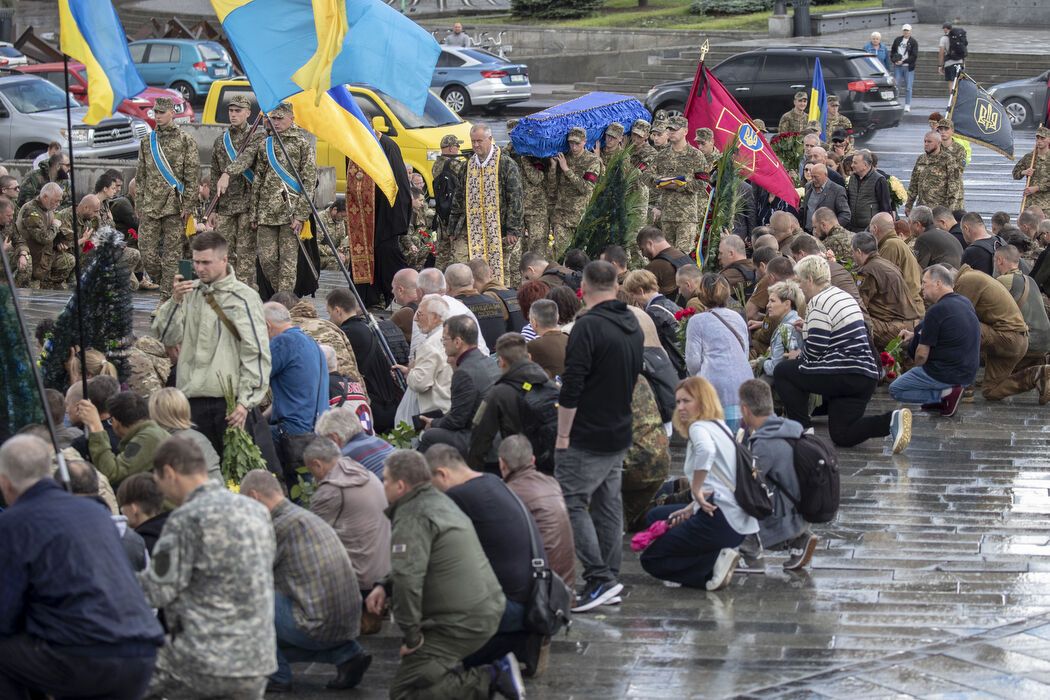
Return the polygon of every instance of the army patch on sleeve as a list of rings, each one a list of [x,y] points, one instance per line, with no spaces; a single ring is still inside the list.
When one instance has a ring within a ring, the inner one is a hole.
[[[406,553],[407,549],[406,545],[402,544],[393,544],[392,547],[392,554],[402,554]]]

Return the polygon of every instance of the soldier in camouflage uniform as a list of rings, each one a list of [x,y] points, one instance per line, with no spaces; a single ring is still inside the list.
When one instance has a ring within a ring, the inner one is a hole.
[[[81,268],[85,270],[90,261],[94,248],[91,238],[104,226],[112,227],[112,222],[104,223],[102,205],[97,195],[90,194],[84,196],[76,209],[77,219],[77,231],[74,235],[73,224],[73,208],[69,207],[59,210],[55,216],[62,229],[61,236],[68,241],[76,240],[81,249]],[[125,246],[122,255],[128,267],[131,290],[139,290],[139,283],[136,273],[144,273],[144,268],[139,250]]]
[[[5,196],[0,196],[0,254],[6,255],[17,287],[28,287],[31,281],[32,261],[27,247],[23,246],[19,251],[14,247],[17,236],[15,225],[16,211],[14,201]],[[0,178],[0,187],[3,183],[3,178]]]
[[[962,169],[959,159],[943,148],[941,139],[936,132],[928,132],[924,138],[924,153],[918,156],[912,172],[908,190],[908,197],[905,208],[909,215],[913,205],[920,204],[933,208],[939,206],[944,206],[952,210],[964,208]]]
[[[140,216],[139,245],[145,268],[152,280],[159,282],[161,299],[167,299],[170,295],[182,250],[186,223],[197,207],[200,170],[199,152],[195,139],[173,122],[173,104],[171,98],[157,98],[154,109],[157,126],[150,138],[141,142],[136,174],[137,192],[137,208]],[[152,148],[154,139],[157,145],[156,158]]]
[[[257,252],[263,273],[275,291],[293,291],[296,283],[299,244],[297,240],[304,224],[311,215],[311,200],[316,181],[316,168],[314,147],[307,133],[295,125],[292,108],[289,103],[282,103],[269,112],[269,121],[277,135],[252,142],[225,171],[217,182],[216,189],[220,195],[225,192],[231,177],[240,175],[248,168],[254,169],[255,179],[252,188],[250,210],[250,223],[257,231]],[[283,142],[283,150],[277,138]],[[286,150],[291,164],[285,156]]]
[[[663,119],[654,118],[650,131],[650,140],[653,147],[657,152],[665,149],[668,145],[669,140],[668,125],[667,121]]]
[[[840,105],[840,101],[838,97],[834,95],[829,95],[827,99],[828,110],[828,114],[826,126],[826,134],[830,135],[839,130],[845,131],[847,136],[852,134],[852,122],[847,118],[839,113]]]
[[[669,121],[670,147],[659,152],[650,169],[651,187],[660,193],[659,207],[654,215],[667,240],[679,250],[688,251],[694,248],[700,220],[700,210],[699,195],[706,192],[705,179],[710,169],[702,153],[688,144],[686,140],[687,120],[681,116],[674,116]]]
[[[276,551],[275,536],[267,508],[252,500],[230,492],[221,484],[208,478],[207,467],[199,447],[184,438],[172,437],[157,447],[155,476],[162,495],[176,503],[153,550],[150,568],[136,575],[151,606],[163,610],[169,634],[159,654],[147,697],[174,700],[197,698],[262,698],[268,675],[276,671],[273,565]]]
[[[967,148],[954,139],[954,126],[950,119],[945,118],[938,121],[936,130],[942,142],[942,148],[955,157],[959,162],[961,170],[964,170],[968,163],[969,157],[967,152]]]
[[[38,196],[21,207],[16,218],[16,233],[12,243],[16,260],[24,253],[31,257],[32,266],[30,286],[35,289],[62,289],[74,268],[75,260],[69,249],[75,243],[64,235],[61,222],[55,219],[55,212],[63,197],[63,191],[57,183],[45,183]]]
[[[228,242],[230,263],[237,278],[256,289],[256,234],[250,223],[249,211],[254,173],[249,170],[230,180],[228,187],[218,201],[208,222],[209,226],[223,236]],[[210,172],[210,191],[216,192],[217,181],[232,161],[231,151],[236,154],[245,150],[251,128],[248,124],[252,104],[246,94],[236,94],[229,102],[229,126],[224,134],[216,139],[213,145]],[[264,139],[264,132],[257,130],[251,137],[252,142]]]
[[[60,206],[67,206],[71,205],[70,182],[70,163],[68,155],[60,152],[41,162],[39,166],[28,174],[22,181],[18,195],[17,204],[20,209],[27,202],[36,197],[44,185],[49,182],[56,182],[62,187],[63,194]]]
[[[346,264],[349,245],[346,223],[347,215],[345,198],[338,198],[320,213],[320,219],[330,236],[344,264]],[[317,235],[321,267],[325,270],[338,270],[339,266],[336,255],[328,244],[323,238],[319,228]]]
[[[832,251],[839,262],[852,261],[852,233],[840,225],[834,211],[827,207],[820,207],[813,213],[813,234],[824,244],[825,248]]]
[[[1036,132],[1036,143],[1034,151],[1023,156],[1013,168],[1012,175],[1015,180],[1028,178],[1025,191],[1025,205],[1029,207],[1033,206],[1041,208],[1045,213],[1050,211],[1050,129],[1040,124]]]
[[[576,228],[582,217],[602,169],[602,162],[594,153],[586,150],[587,133],[585,129],[577,126],[570,129],[567,136],[568,154],[559,153],[556,157],[550,159],[547,174],[547,185],[554,199],[551,214],[551,233],[548,238],[549,250],[554,252],[551,259],[560,261],[574,237]]]
[[[715,145],[713,131],[705,127],[696,129],[695,134],[696,147],[704,156],[712,171],[715,167],[718,160],[722,155],[720,151]]]
[[[806,128],[808,121],[808,93],[803,91],[799,91],[794,94],[794,105],[793,109],[785,113],[781,118],[778,125],[778,133],[800,133]]]
[[[624,460],[622,484],[623,520],[629,533],[646,528],[645,515],[656,492],[669,476],[670,466],[669,440],[663,424],[652,388],[643,376],[636,383],[632,398],[632,443]]]
[[[363,387],[365,383],[359,370],[353,349],[345,333],[330,320],[319,318],[312,300],[305,297],[289,309],[292,322],[320,345],[329,345],[336,353],[338,373]]]
[[[522,174],[524,219],[526,231],[523,252],[537,252],[542,253],[547,250],[551,227],[550,217],[553,201],[547,185],[547,172],[550,168],[547,160],[525,155],[519,155],[519,167]]]
[[[171,373],[172,365],[165,348],[155,337],[144,335],[136,340],[133,346],[129,349],[127,359],[129,374],[127,379],[128,389],[147,399],[155,392],[165,387]]]
[[[651,222],[651,203],[652,197],[647,175],[649,169],[657,153],[656,149],[651,146],[648,140],[651,128],[649,123],[643,119],[638,119],[632,124],[630,137],[632,146],[631,163],[642,173],[638,181],[642,186],[641,191],[641,204],[645,213],[642,219],[643,226]]]
[[[625,130],[623,125],[618,122],[611,122],[606,128],[604,136],[604,147],[601,141],[596,142],[595,148],[596,152],[603,164],[603,170],[607,166],[610,159],[625,147],[625,141],[624,136]]]
[[[412,213],[409,230],[406,235],[399,237],[399,244],[403,255],[409,267],[418,271],[424,268],[427,260],[433,251],[435,255],[437,251],[433,236],[431,223],[435,217],[434,209],[429,207],[425,198],[424,190],[412,186]]]
[[[440,201],[442,194],[437,191],[439,178],[445,170],[449,168],[449,175],[456,184],[452,189],[457,191],[465,173],[466,159],[460,153],[460,147],[462,143],[454,134],[448,134],[442,137],[440,144],[441,152],[437,159],[432,166],[432,179],[435,189],[434,195],[438,203],[438,209],[435,218],[437,239],[436,244],[436,264],[439,269],[444,269],[458,259],[454,253],[454,244],[449,224],[450,212],[442,212],[442,207],[447,205]]]

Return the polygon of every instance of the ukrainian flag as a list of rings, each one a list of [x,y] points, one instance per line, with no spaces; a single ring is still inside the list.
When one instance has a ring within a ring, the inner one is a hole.
[[[815,57],[815,62],[812,85],[810,95],[808,121],[819,121],[821,130],[820,137],[822,141],[828,141],[826,131],[828,110],[826,89],[819,57]]]
[[[112,4],[101,0],[59,0],[60,48],[63,53],[80,62],[86,67],[88,78],[89,109],[84,121],[89,124],[95,124],[116,112],[121,102],[147,89],[130,56],[126,34]]]

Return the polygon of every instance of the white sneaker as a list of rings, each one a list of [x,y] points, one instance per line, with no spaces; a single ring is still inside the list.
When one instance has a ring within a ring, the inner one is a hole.
[[[904,110],[906,113],[911,111],[911,109],[910,105],[906,105]]]
[[[706,589],[709,591],[719,590],[729,585],[733,573],[737,566],[740,556],[737,550],[729,548],[724,548],[721,551],[714,565],[712,577],[706,584]]]

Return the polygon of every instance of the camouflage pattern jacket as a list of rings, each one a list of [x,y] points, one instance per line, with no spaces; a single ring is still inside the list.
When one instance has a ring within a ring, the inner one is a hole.
[[[1026,206],[1036,206],[1042,208],[1045,212],[1050,210],[1050,151],[1035,158],[1034,172],[1028,184],[1039,189],[1026,197]],[[1013,178],[1019,180],[1025,177],[1022,173],[1032,166],[1033,155],[1030,151],[1022,157],[1013,169]]]
[[[686,144],[685,150],[677,151],[670,147],[660,150],[649,168],[649,183],[654,193],[659,193],[659,204],[662,219],[670,221],[699,221],[698,200],[698,193],[706,191],[706,179],[709,169],[706,159],[698,149]],[[684,178],[684,186],[670,185],[662,187],[656,186],[661,178]]]
[[[592,152],[585,149],[581,155],[575,157],[570,153],[565,155],[568,168],[565,172],[560,168],[548,164],[546,173],[548,190],[553,193],[553,206],[551,217],[553,221],[574,226],[581,220],[603,166],[600,159]]]
[[[337,370],[340,375],[360,384],[364,388],[364,381],[358,368],[355,355],[347,337],[338,326],[328,320],[319,318],[311,299],[305,298],[290,309],[291,321],[319,344],[330,345],[335,351],[338,365]]]
[[[268,509],[251,499],[233,493],[212,479],[191,492],[183,504],[171,513],[155,546],[150,568],[137,575],[150,605],[163,609],[169,632],[165,645],[157,659],[157,667],[168,672],[233,677],[264,676],[276,671],[273,566],[277,547]]]
[[[280,135],[286,149],[281,148],[275,137],[273,144],[274,153],[278,163],[294,178],[297,171],[305,188],[300,195],[291,190],[269,164],[265,138],[255,139],[225,171],[232,176],[239,175],[249,168],[255,172],[255,181],[252,187],[251,219],[254,224],[273,226],[289,225],[293,218],[307,222],[311,213],[310,203],[316,181],[316,168],[314,146],[308,133],[295,125]],[[286,150],[291,160],[291,166],[283,151]]]
[[[232,215],[248,212],[251,202],[252,186],[243,175],[230,177],[228,188],[216,205],[215,211],[221,215]],[[210,172],[210,192],[215,193],[217,180],[232,162],[227,153],[224,143],[224,136],[219,136],[213,144]],[[236,152],[241,153],[244,149],[250,127],[244,125],[238,128],[232,126],[227,129]],[[261,130],[256,130],[251,139],[252,143],[263,139],[264,135]]]
[[[348,251],[349,245],[345,219],[338,221],[333,220],[327,209],[320,212],[320,219],[330,236],[337,249],[344,252]],[[325,239],[318,225],[318,230],[314,232],[322,261],[335,258],[335,255]]]
[[[803,131],[808,123],[808,116],[807,112],[801,112],[793,108],[781,116],[778,126],[779,133],[798,133]]]
[[[544,215],[551,203],[551,196],[547,186],[547,172],[550,166],[548,161],[530,156],[520,156],[520,167],[522,175],[524,209],[531,215]]]
[[[907,206],[910,207],[919,204],[930,207],[945,206],[953,210],[963,208],[963,191],[962,166],[957,158],[942,148],[933,154],[923,153],[919,155],[914,166],[909,184]]]
[[[20,208],[15,223],[16,232],[12,242],[15,258],[23,251],[30,253],[35,269],[50,269],[50,262],[56,251],[56,246],[63,245],[69,246],[71,242],[63,233],[61,222],[56,217],[54,212],[48,212],[35,197]]]
[[[848,133],[852,131],[852,124],[850,120],[841,114],[836,116],[829,116],[827,119],[826,129],[825,129],[828,139],[830,139],[833,132],[837,130],[844,130]]]
[[[157,339],[146,334],[138,338],[128,353],[128,358],[129,375],[127,381],[128,389],[147,399],[156,391],[165,387],[171,371],[171,364],[164,347]]]
[[[36,168],[27,175],[20,184],[17,206],[20,207],[32,199],[36,198],[44,185],[51,182],[48,163],[46,159]],[[63,197],[60,207],[69,206],[72,202],[70,188],[70,183],[68,179],[62,179],[57,181],[63,190]]]
[[[836,225],[822,240],[825,247],[833,252],[836,258],[840,262],[852,261],[852,247],[851,243],[853,234],[840,225]]]
[[[182,194],[168,184],[154,162],[148,138],[141,140],[136,175],[136,202],[139,214],[153,218],[194,214],[198,205],[198,189],[200,174],[200,158],[196,140],[173,122],[165,127],[159,127],[156,131],[159,146],[169,165],[174,176],[184,187]]]

